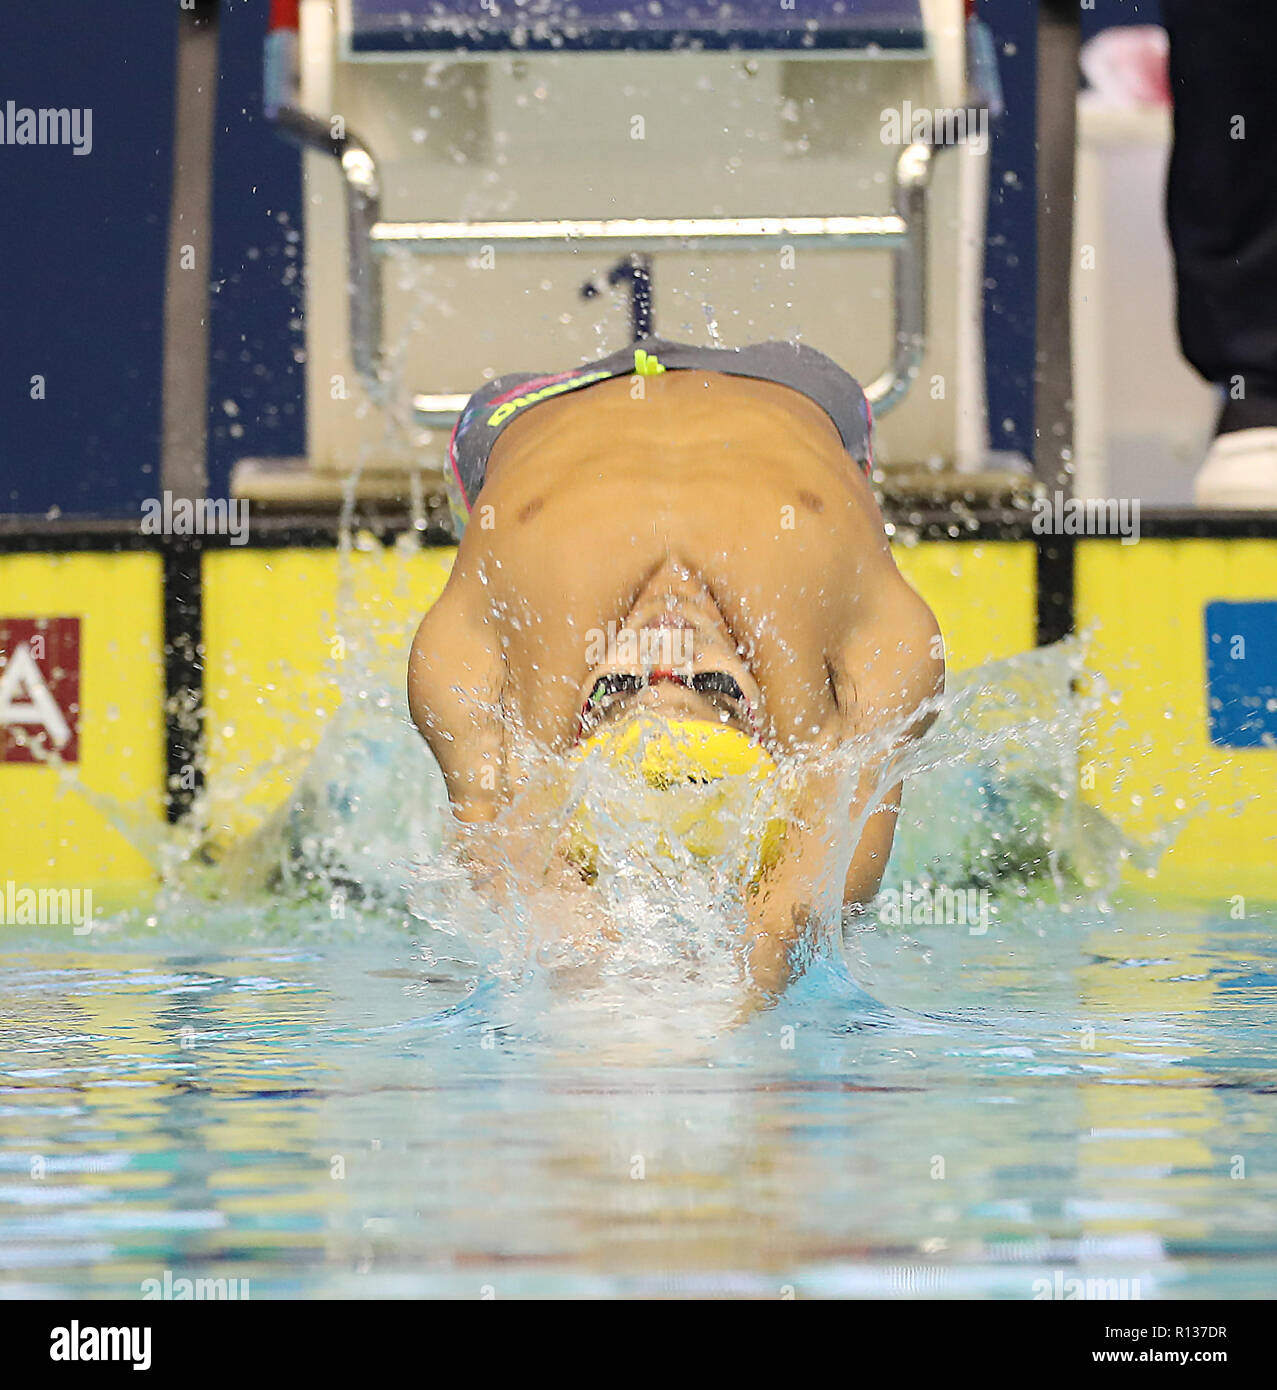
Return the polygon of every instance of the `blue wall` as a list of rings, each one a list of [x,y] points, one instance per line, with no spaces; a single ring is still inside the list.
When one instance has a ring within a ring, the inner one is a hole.
[[[13,100],[17,106],[93,108],[93,150],[79,157],[66,147],[0,145],[0,503],[0,510],[29,512],[137,509],[137,500],[153,491],[159,429],[163,276],[169,184],[176,6],[156,2],[143,8],[133,0],[83,0],[59,5],[56,21],[46,5],[7,5],[0,26],[0,102]],[[46,399],[30,399],[30,377],[45,376]]]
[[[82,158],[61,147],[0,146],[0,512],[132,516],[158,488],[162,303],[170,177],[177,0],[61,0],[56,4],[6,5],[0,50],[0,104],[93,108],[93,151]],[[265,0],[222,0],[210,314],[209,469],[211,492],[224,495],[233,461],[247,455],[293,455],[305,452],[301,270],[301,192],[299,156],[267,127],[260,112],[260,53],[268,6]],[[985,310],[993,445],[1031,453],[1034,275],[1034,0],[981,0],[980,11],[995,29],[1009,111],[995,129]],[[1151,0],[1098,0],[1082,15],[1087,34],[1110,23],[1157,22]],[[30,377],[46,378],[46,400],[30,399]]]
[[[20,106],[93,108],[93,151],[79,157],[63,146],[0,146],[0,512],[137,516],[141,500],[158,490],[163,299],[171,173],[177,0],[61,0],[56,4],[7,5],[0,26],[0,99]],[[260,114],[260,54],[268,7],[259,0],[223,0],[215,171],[212,283],[209,472],[212,491],[225,493],[233,460],[248,453],[295,454],[304,452],[303,368],[293,357],[301,348],[300,319],[300,242],[288,242],[300,229],[301,191],[299,157],[267,128]],[[46,400],[30,399],[30,377],[46,377]],[[240,412],[233,419],[222,407],[229,399]]]

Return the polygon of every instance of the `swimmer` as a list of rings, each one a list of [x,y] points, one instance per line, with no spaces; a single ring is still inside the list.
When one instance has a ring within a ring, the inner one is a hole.
[[[442,769],[453,814],[464,827],[492,823],[528,782],[521,733],[565,763],[594,745],[615,754],[638,720],[707,735],[682,756],[695,763],[748,748],[739,766],[772,766],[781,755],[824,753],[888,728],[896,750],[925,731],[944,682],[936,618],[896,569],[867,476],[871,465],[869,408],[860,386],[828,357],[806,346],[771,341],[739,349],[698,348],[650,337],[599,362],[556,375],[500,377],[470,398],[449,443],[450,498],[462,535],[449,582],[416,631],[407,672],[411,715]],[[831,818],[837,778],[816,773],[807,780],[778,843],[742,886],[748,915],[743,937],[752,983],[769,998],[784,988],[813,909],[815,887],[839,833]],[[844,903],[866,903],[876,894],[894,835],[901,786],[880,789],[887,751],[880,751],[844,814],[869,817],[843,882]],[[583,877],[564,847],[549,876],[562,885]],[[510,867],[493,862],[474,866],[496,876]],[[648,756],[643,766],[648,787],[659,785]]]

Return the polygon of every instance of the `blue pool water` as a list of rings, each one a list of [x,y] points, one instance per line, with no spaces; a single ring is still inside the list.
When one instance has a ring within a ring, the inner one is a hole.
[[[1027,914],[976,937],[946,927],[857,935],[878,1008],[870,1009],[830,972],[816,971],[774,1010],[707,1042],[559,1016],[551,996],[522,1011],[507,995],[467,997],[466,969],[423,960],[400,923],[385,920],[334,942],[329,919],[191,923],[181,937],[139,924],[81,945],[9,941],[0,960],[0,1287],[7,1296],[139,1296],[145,1280],[174,1276],[249,1280],[250,1297],[574,1294],[874,1295],[1031,1298],[1075,1278],[1137,1281],[1141,1298],[1270,1295],[1277,1272],[1277,1080],[1273,1068],[1277,912],[1256,909],[1244,923],[1212,911],[1141,904],[1089,915]],[[607,1038],[629,1037],[610,1057]]]

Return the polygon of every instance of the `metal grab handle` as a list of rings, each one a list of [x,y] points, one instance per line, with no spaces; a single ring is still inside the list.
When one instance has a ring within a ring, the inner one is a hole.
[[[907,236],[907,228],[900,216],[862,216],[594,219],[569,219],[487,222],[376,223],[368,230],[377,252],[398,250],[416,254],[463,254],[485,244],[499,243],[511,249],[577,253],[583,246],[592,251],[615,252],[633,251],[635,242],[641,243],[644,252],[698,249],[714,246],[724,250],[771,250],[779,242],[804,239],[823,243],[818,249],[897,247]]]
[[[920,142],[904,148],[896,163],[893,204],[898,215],[902,216],[908,232],[894,250],[893,294],[894,298],[894,354],[890,366],[864,390],[877,416],[888,413],[908,394],[927,346],[927,321],[928,253],[927,196],[934,149]]]
[[[326,154],[338,161],[342,173],[345,198],[349,265],[348,288],[351,355],[354,366],[374,402],[383,403],[387,394],[382,357],[383,316],[382,267],[369,232],[380,223],[381,190],[376,161],[368,146],[350,131],[334,136],[332,125],[292,105],[278,108],[272,116],[281,133],[299,146]]]
[[[636,342],[652,336],[654,331],[652,308],[652,262],[649,254],[630,252],[607,272],[606,285],[611,289],[622,283],[628,284],[630,303],[631,337]],[[583,298],[591,298],[600,293],[601,287],[597,279],[592,277],[579,287],[578,293]]]
[[[926,348],[927,196],[933,149],[921,142],[904,148],[896,162],[892,213],[886,216],[639,219],[466,222],[381,222],[381,189],[375,158],[367,145],[350,132],[334,137],[331,125],[293,106],[281,106],[272,114],[282,133],[304,147],[328,154],[339,162],[345,191],[349,262],[348,296],[352,363],[374,401],[382,404],[388,395],[383,366],[381,255],[391,249],[418,254],[465,254],[487,243],[543,251],[612,250],[683,250],[712,245],[731,250],[766,249],[793,238],[812,242],[816,249],[864,248],[892,250],[894,265],[894,349],[891,364],[864,391],[878,417],[890,412],[907,394]],[[416,418],[425,425],[450,427],[467,396],[415,397]]]

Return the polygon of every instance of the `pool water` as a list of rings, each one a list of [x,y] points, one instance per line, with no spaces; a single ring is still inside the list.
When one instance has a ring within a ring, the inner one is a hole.
[[[423,957],[399,920],[370,921],[336,942],[327,916],[235,924],[232,913],[171,935],[138,924],[60,945],[8,937],[0,963],[0,1285],[7,1296],[139,1296],[145,1281],[177,1277],[247,1280],[250,1298],[571,1295],[1041,1297],[1069,1292],[1072,1279],[1113,1280],[1116,1297],[1263,1297],[1277,1282],[1277,1087],[1273,1062],[1277,910],[1252,908],[1243,922],[1217,911],[1134,902],[1088,916],[1030,909],[979,936],[951,927],[856,932],[855,954],[878,1006],[869,1006],[834,967],[817,968],[772,1010],[707,1042],[658,1036],[609,1058],[607,1020],[557,1019],[554,1000],[511,1011],[509,996],[469,993],[465,970]]]
[[[350,691],[285,808],[211,872],[194,856],[158,894],[76,936],[66,927],[0,931],[0,1294],[138,1298],[182,1279],[224,1280],[209,1296],[460,1297],[639,1295],[986,1297],[1260,1297],[1277,1285],[1276,907],[1226,898],[1172,904],[1113,887],[1143,851],[1076,801],[1078,648],[1039,651],[955,682],[944,713],[915,755],[886,885],[929,882],[991,890],[988,912],[953,925],[912,925],[878,909],[837,918],[812,966],[773,1007],[742,1020],[729,905],[697,893],[691,872],[666,893],[623,871],[607,881],[625,932],[602,959],[544,958],[511,923],[467,897],[441,846],[442,790],[388,683]]]

